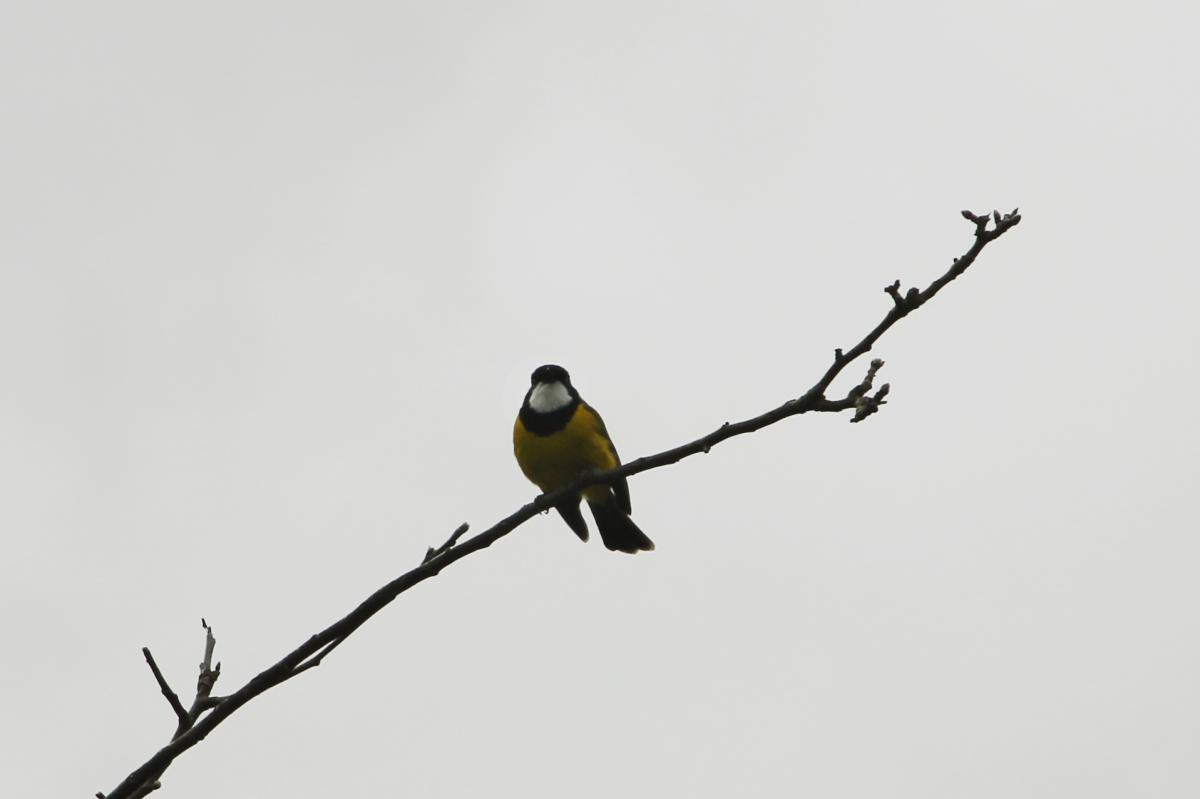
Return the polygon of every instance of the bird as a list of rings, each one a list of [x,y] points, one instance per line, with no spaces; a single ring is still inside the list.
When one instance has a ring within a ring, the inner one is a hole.
[[[580,397],[565,368],[548,363],[533,371],[530,384],[514,424],[513,441],[516,459],[524,475],[544,492],[549,492],[568,484],[586,472],[612,469],[620,465],[621,461],[600,415]],[[589,531],[580,509],[581,500],[586,499],[604,545],[610,550],[632,554],[655,549],[655,545],[630,518],[631,504],[627,480],[623,477],[610,484],[595,484],[557,502],[555,508],[570,528],[584,542],[588,541]]]

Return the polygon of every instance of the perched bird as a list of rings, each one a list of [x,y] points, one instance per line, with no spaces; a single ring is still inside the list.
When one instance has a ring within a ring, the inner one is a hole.
[[[566,370],[556,365],[544,365],[535,370],[514,426],[513,436],[516,459],[524,475],[546,493],[567,484],[585,472],[612,469],[620,464],[620,459],[599,414],[581,399]],[[629,553],[655,549],[655,544],[630,520],[631,507],[627,481],[622,477],[611,485],[599,484],[584,489],[582,495],[587,501],[603,542],[608,549]],[[582,541],[588,541],[588,528],[580,509],[581,496],[576,494],[555,504],[557,511]]]

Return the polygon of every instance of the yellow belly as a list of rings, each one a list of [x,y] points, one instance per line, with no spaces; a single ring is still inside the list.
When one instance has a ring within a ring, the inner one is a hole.
[[[553,490],[573,480],[585,471],[611,469],[620,464],[615,452],[596,415],[585,404],[580,404],[570,420],[563,429],[545,436],[534,435],[527,430],[518,416],[513,435],[516,458],[524,474],[544,492]],[[608,486],[596,486],[584,492],[586,496],[599,498],[608,492]]]

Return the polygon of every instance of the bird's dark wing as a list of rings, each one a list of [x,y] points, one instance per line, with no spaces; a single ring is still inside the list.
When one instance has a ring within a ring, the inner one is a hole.
[[[611,484],[619,505],[626,515],[631,515],[631,502],[627,479],[623,477]],[[606,428],[604,421],[594,407],[586,405],[595,417],[600,431],[607,443],[609,449],[618,465],[622,464],[621,459]]]

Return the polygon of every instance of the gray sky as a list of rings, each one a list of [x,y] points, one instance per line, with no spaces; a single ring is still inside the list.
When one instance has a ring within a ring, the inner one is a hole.
[[[406,568],[463,520],[481,529],[535,495],[511,459],[510,426],[533,366],[560,361],[603,415],[626,458],[661,450],[797,395],[888,309],[887,282],[928,283],[971,243],[959,210],[1021,207],[1026,221],[879,346],[893,402],[863,426],[827,416],[790,421],[631,483],[636,519],[659,549],[634,559],[580,544],[558,518],[543,517],[400,599],[316,670],[253,702],[167,772],[163,797],[469,796],[1192,797],[1200,793],[1195,484],[1196,224],[1199,14],[1191,4],[975,3],[835,4],[657,3],[8,3],[0,9],[0,454],[5,707],[0,724],[0,766],[7,796],[67,798],[109,789],[167,739],[174,722],[138,652],[148,644],[179,691],[193,690],[205,616],[215,627],[228,692]]]

